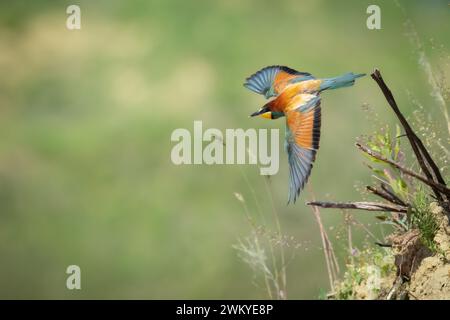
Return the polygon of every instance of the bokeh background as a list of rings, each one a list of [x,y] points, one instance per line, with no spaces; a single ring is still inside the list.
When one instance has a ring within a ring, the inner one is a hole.
[[[270,215],[270,203],[257,166],[216,165],[176,166],[170,160],[172,130],[179,128],[193,129],[193,120],[202,120],[204,128],[280,128],[283,137],[284,120],[249,119],[248,115],[264,103],[263,98],[242,88],[243,79],[266,65],[282,64],[323,77],[335,76],[349,71],[370,73],[374,67],[380,68],[405,114],[410,117],[414,109],[412,98],[427,107],[426,113],[441,121],[419,60],[418,49],[411,42],[406,21],[411,20],[422,42],[424,50],[435,71],[448,74],[449,65],[439,65],[441,54],[447,55],[450,42],[450,7],[447,1],[399,1],[400,6],[394,1],[243,1],[239,0],[195,1],[99,1],[0,1],[0,298],[114,298],[137,299],[175,298],[266,298],[265,292],[257,284],[256,274],[238,256],[233,245],[251,233],[241,202],[232,194],[241,193],[251,214],[257,209],[251,190],[242,175],[244,171],[265,214]],[[321,147],[310,181],[311,188],[318,199],[357,200],[361,197],[355,185],[369,183],[370,177],[354,144],[358,136],[371,132],[374,120],[362,106],[368,103],[382,123],[394,124],[396,120],[371,77],[364,77],[353,87],[323,94],[323,125]],[[274,200],[284,234],[300,243],[287,268],[288,299],[314,299],[329,286],[319,232],[310,208],[303,204],[312,195],[305,190],[296,205],[286,206],[288,173],[286,156],[281,152],[280,172],[271,178]],[[82,290],[67,291],[65,269],[72,264],[80,265],[82,274]],[[66,7],[71,4],[80,5],[82,30],[66,30]],[[382,30],[368,30],[366,9],[371,3],[381,6]],[[323,220],[331,234],[343,223],[340,212],[322,211]],[[345,264],[346,244],[332,236],[341,265]],[[361,220],[369,225],[374,217],[366,214]],[[355,244],[360,243],[365,236],[355,233]]]

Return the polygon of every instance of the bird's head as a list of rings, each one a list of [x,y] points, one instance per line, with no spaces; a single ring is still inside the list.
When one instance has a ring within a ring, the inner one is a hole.
[[[251,117],[258,116],[268,119],[273,119],[272,114],[272,113],[268,104],[266,104],[259,110],[255,112],[250,115]]]
[[[284,116],[284,113],[282,112],[272,111],[270,106],[271,102],[270,102],[265,105],[259,110],[255,112],[250,115],[251,117],[258,116],[268,119],[273,119],[271,120],[277,119]]]

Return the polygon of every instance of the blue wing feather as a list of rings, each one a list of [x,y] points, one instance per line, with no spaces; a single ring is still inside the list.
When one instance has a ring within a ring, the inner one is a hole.
[[[313,149],[306,149],[300,147],[294,143],[287,143],[287,149],[290,171],[289,188],[289,192],[288,203],[295,203],[301,191],[304,187],[308,180],[311,172],[317,151]]]
[[[295,203],[301,191],[307,182],[310,175],[319,145],[321,120],[320,97],[314,97],[306,103],[297,107],[293,112],[298,112],[302,113],[314,110],[313,117],[312,143],[310,148],[303,147],[297,144],[295,140],[295,136],[302,135],[301,129],[293,133],[287,124],[286,127],[285,148],[288,155],[289,167],[290,167],[289,188],[289,192],[288,203]]]

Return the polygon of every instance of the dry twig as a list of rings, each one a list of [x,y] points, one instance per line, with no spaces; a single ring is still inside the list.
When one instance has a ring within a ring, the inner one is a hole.
[[[371,76],[376,81],[383,93],[387,101],[398,118],[405,131],[415,155],[422,170],[429,181],[433,181],[445,186],[446,184],[442,176],[438,167],[431,157],[429,153],[420,139],[414,132],[405,118],[399,109],[392,93],[384,81],[379,70],[375,69]],[[443,199],[441,193],[442,191],[434,185],[429,184],[433,190],[438,200],[442,201]],[[428,166],[433,170],[434,178],[428,167]],[[447,199],[450,199],[449,194],[445,194]]]
[[[435,190],[439,191],[439,192],[444,194],[448,197],[450,197],[450,190],[444,185],[446,184],[441,184],[420,175],[402,166],[398,163],[384,157],[380,154],[364,146],[357,142],[356,145],[360,150],[373,157],[379,160],[387,163],[398,169],[404,173],[413,177],[421,181],[429,186]]]
[[[370,186],[366,186],[366,189],[370,192],[394,204],[403,206],[407,206],[406,204],[397,197],[392,194],[393,193],[388,192],[382,188],[381,190],[375,187]]]
[[[408,207],[398,205],[388,204],[376,202],[331,202],[313,201],[305,203],[308,205],[315,206],[326,208],[349,209],[357,209],[369,211],[381,211],[396,212],[400,212],[407,213]]]

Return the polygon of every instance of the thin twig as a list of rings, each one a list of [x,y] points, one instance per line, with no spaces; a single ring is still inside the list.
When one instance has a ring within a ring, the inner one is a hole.
[[[392,247],[392,244],[383,243],[379,242],[375,242],[375,244],[381,247],[390,247],[388,248]]]
[[[282,243],[282,233],[281,226],[278,213],[275,207],[272,191],[269,178],[265,177],[264,179],[266,187],[267,192],[271,203],[272,212],[274,220],[276,225],[277,231],[277,237],[279,242]],[[287,299],[287,287],[286,268],[286,264],[285,260],[284,249],[282,245],[280,247],[281,267],[282,289],[282,293],[278,292],[277,295],[282,299]]]
[[[398,201],[397,198],[392,197],[392,195],[384,190],[381,190],[375,187],[370,186],[366,186],[366,189],[370,192],[390,202],[394,204],[405,206],[405,204]]]
[[[316,206],[324,208],[352,209],[357,209],[369,211],[378,211],[401,212],[407,212],[408,208],[403,206],[388,204],[376,202],[328,202],[315,201],[311,202],[307,202],[306,205]]]
[[[413,177],[421,181],[434,189],[438,190],[444,194],[448,197],[450,197],[450,190],[444,185],[437,183],[433,180],[430,180],[402,166],[398,163],[388,159],[384,157],[378,153],[364,146],[359,143],[356,143],[356,146],[361,150],[367,154],[379,160],[387,163],[393,166],[398,169],[404,173]]]
[[[376,241],[380,241],[364,224],[359,221],[352,215],[351,214],[352,223],[356,226],[362,228],[370,237]]]
[[[350,212],[349,214],[346,210],[342,210],[344,213],[344,219],[346,226],[347,224],[347,228],[348,248],[348,252],[352,264],[354,263],[353,246],[352,236],[351,223],[352,218]]]
[[[334,284],[337,279],[337,275],[339,272],[339,268],[332,244],[329,239],[321,220],[320,210],[316,207],[311,207],[320,231],[323,248],[327,269],[329,278],[330,286],[331,291],[334,291]],[[311,194],[313,200],[315,200],[315,197],[311,187],[309,185],[309,191]]]
[[[406,203],[401,199],[393,192],[391,191],[385,183],[381,183],[381,186],[382,190],[389,194],[399,205],[408,206],[408,204]]]

